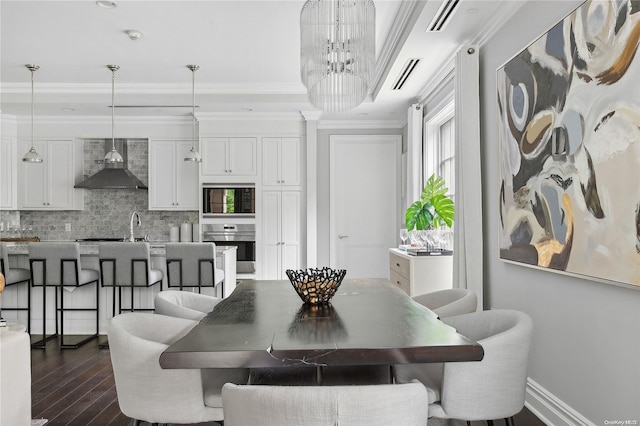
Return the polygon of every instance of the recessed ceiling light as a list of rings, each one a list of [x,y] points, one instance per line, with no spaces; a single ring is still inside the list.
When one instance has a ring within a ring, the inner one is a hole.
[[[246,112],[250,112],[254,110],[251,108],[241,108],[241,111]]]
[[[474,14],[478,12],[480,10],[476,8],[471,8],[467,10],[467,13],[472,14]]]
[[[141,31],[133,29],[129,29],[124,31],[129,37],[130,39],[135,41],[139,40],[142,36],[143,34]]]
[[[106,0],[99,0],[95,2],[99,6],[103,8],[110,9],[114,8],[118,5],[115,2]]]
[[[73,108],[69,108],[67,107],[62,109],[64,110],[62,111],[71,112],[75,111],[75,109]]]

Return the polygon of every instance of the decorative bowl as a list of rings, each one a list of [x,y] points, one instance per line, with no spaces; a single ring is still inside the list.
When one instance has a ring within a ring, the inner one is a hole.
[[[297,270],[286,270],[287,275],[297,293],[304,303],[313,305],[317,305],[327,303],[333,297],[341,283],[346,273],[345,269],[336,270],[326,267],[321,268],[312,268]]]

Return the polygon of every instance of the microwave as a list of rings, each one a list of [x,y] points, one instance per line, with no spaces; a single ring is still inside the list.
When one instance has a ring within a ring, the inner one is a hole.
[[[234,216],[255,217],[255,187],[244,184],[240,186],[226,185],[208,185],[203,187],[202,207],[203,215],[209,217]]]

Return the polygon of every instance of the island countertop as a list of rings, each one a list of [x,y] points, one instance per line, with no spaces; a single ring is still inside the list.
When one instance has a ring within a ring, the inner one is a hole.
[[[28,255],[28,243],[20,242],[7,242],[7,250],[9,255]],[[80,252],[82,256],[98,256],[98,242],[79,242],[80,246]],[[165,257],[165,245],[169,241],[151,241],[153,242],[148,242],[150,247],[150,252],[151,256],[156,256]],[[238,247],[232,246],[216,246],[216,250],[217,256],[231,251],[236,251]],[[69,241],[41,241],[46,243],[65,242],[71,242]]]

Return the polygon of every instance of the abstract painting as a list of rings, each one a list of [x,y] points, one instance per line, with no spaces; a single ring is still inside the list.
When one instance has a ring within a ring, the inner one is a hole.
[[[568,16],[497,70],[500,175],[499,204],[500,235],[499,242],[501,259],[640,289],[640,57],[637,53],[640,37],[640,2],[625,0],[594,0],[585,2]]]

